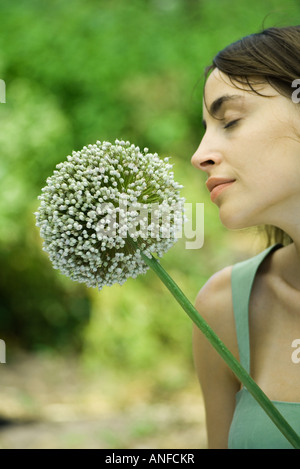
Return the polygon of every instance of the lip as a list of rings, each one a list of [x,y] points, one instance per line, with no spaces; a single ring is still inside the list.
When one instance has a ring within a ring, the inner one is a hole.
[[[211,200],[213,201],[217,198],[220,193],[235,182],[235,179],[225,178],[215,177],[211,177],[206,181],[206,185],[211,194]]]

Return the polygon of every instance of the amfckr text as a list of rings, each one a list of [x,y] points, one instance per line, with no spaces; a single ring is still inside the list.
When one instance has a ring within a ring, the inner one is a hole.
[[[123,464],[130,464],[135,467],[139,462],[144,463],[155,463],[153,464],[162,463],[176,463],[180,464],[189,463],[194,463],[194,455],[189,453],[185,454],[173,453],[175,454],[167,453],[161,454],[157,453],[157,454],[152,453],[151,455],[146,458],[141,456],[132,456],[128,455],[124,456],[117,455],[113,454],[114,455],[105,457],[105,463],[110,464],[120,463]]]

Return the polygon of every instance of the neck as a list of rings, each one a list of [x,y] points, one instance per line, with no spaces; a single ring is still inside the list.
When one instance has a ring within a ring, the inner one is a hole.
[[[299,240],[289,245],[284,248],[284,253],[286,254],[282,257],[281,270],[281,275],[284,280],[291,286],[295,289],[300,291],[300,244]]]
[[[276,206],[276,213],[273,211],[273,220],[270,219],[271,224],[277,226],[290,236],[293,242],[290,245],[286,246],[282,252],[282,262],[281,275],[289,284],[300,291],[300,219],[298,214],[299,208],[299,199],[289,202],[288,206],[284,205],[280,207]],[[278,216],[280,213],[280,219]]]

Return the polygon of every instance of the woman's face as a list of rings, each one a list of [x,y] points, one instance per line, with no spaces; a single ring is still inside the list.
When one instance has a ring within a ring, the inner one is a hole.
[[[267,84],[258,86],[258,92],[269,97],[259,96],[247,88],[240,90],[233,85],[225,74],[215,69],[208,78],[205,88],[205,101],[203,105],[203,115],[206,131],[200,144],[192,159],[192,165],[206,172],[208,177],[207,184],[212,200],[219,208],[222,223],[229,228],[236,229],[263,224],[271,224],[282,228],[299,212],[300,196],[300,110],[292,101],[280,94]]]

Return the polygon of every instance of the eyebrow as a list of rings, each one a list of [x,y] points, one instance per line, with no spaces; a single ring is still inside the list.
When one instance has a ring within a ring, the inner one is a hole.
[[[237,94],[233,95],[226,94],[214,100],[210,106],[208,110],[208,113],[213,116],[215,116],[221,109],[224,103],[229,102],[242,100],[245,98],[242,96]],[[206,122],[203,118],[202,123],[202,124],[206,129]]]

